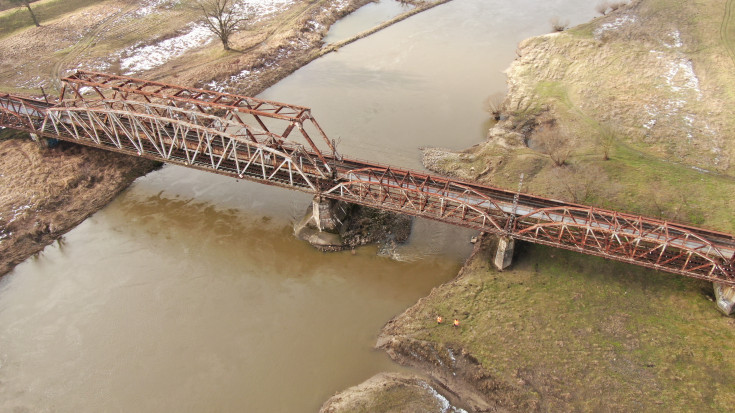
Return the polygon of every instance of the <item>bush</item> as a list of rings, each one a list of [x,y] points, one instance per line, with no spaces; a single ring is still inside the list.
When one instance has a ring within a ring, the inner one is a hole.
[[[541,149],[545,153],[550,157],[556,166],[564,166],[573,152],[571,139],[557,127],[550,125],[542,126],[542,129],[535,134],[535,138],[538,142]]]
[[[563,31],[567,29],[569,25],[569,21],[567,20],[563,21],[557,16],[550,18],[550,21],[553,31],[558,32],[559,32]]]
[[[602,15],[606,15],[607,11],[610,7],[608,1],[603,1],[599,3],[598,3],[596,7],[595,8],[596,11]]]
[[[492,116],[495,121],[500,120],[502,109],[502,105],[505,98],[504,94],[500,93],[496,93],[486,98],[484,103],[484,107],[487,112]]]
[[[627,3],[626,1],[618,1],[620,2],[616,2],[610,3],[609,8],[612,10],[610,11],[615,11],[624,6],[628,4]]]
[[[620,1],[614,2],[602,1],[594,8],[599,14],[605,15],[609,12],[613,12],[627,5],[629,1]]]

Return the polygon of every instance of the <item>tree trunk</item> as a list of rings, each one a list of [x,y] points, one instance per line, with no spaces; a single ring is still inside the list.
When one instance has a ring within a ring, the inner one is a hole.
[[[39,22],[38,21],[36,16],[32,10],[28,0],[23,0],[23,2],[27,8],[29,12],[36,27],[40,27],[41,26]]]

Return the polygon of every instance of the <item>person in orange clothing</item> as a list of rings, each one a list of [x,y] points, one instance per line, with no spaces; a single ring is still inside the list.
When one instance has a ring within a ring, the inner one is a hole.
[[[444,319],[440,316],[436,316],[438,317],[436,318],[437,324],[442,324],[443,320]]]
[[[453,324],[454,327],[459,327],[460,323],[458,319],[455,318]]]

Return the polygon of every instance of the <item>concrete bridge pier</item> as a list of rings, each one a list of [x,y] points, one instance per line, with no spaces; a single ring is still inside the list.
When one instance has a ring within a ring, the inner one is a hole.
[[[497,269],[502,271],[507,268],[512,264],[512,260],[514,251],[514,245],[515,241],[513,238],[506,236],[499,236],[498,239],[497,247],[493,263]]]
[[[735,287],[715,282],[713,284],[716,304],[719,310],[728,316],[735,314]]]
[[[343,227],[346,223],[348,212],[348,204],[316,195],[303,218],[294,227],[295,235],[300,239],[308,242],[320,250],[329,251],[339,250],[343,248],[343,240],[341,234]]]
[[[347,215],[347,208],[345,203],[317,195],[312,199],[312,216],[314,223],[319,231],[323,231],[335,233],[339,232],[344,222]]]
[[[50,138],[39,137],[38,135],[34,133],[30,133],[31,139],[36,142],[43,148],[52,148],[58,145],[58,139]]]

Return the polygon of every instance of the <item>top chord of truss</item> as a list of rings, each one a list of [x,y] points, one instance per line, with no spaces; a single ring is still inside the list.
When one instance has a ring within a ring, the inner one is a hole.
[[[130,94],[155,98],[170,99],[196,104],[210,105],[271,118],[300,122],[309,119],[313,120],[309,107],[300,106],[250,97],[201,89],[184,87],[175,85],[117,75],[85,71],[81,70],[63,79],[67,87],[66,92],[76,92],[81,97],[81,89],[86,87],[92,89],[102,97],[108,97],[103,92],[114,91],[124,96]]]

